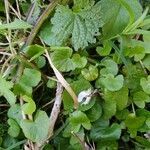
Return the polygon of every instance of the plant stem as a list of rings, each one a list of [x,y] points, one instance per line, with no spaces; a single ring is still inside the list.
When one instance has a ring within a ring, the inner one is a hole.
[[[43,13],[38,20],[35,26],[31,32],[24,46],[22,47],[24,48],[29,45],[31,45],[34,39],[40,28],[44,22],[48,17],[50,14],[54,9],[57,5],[60,0],[55,0],[51,2],[47,7]]]
[[[62,75],[57,69],[54,65],[49,54],[47,50],[45,49],[46,56],[50,65],[54,72],[56,77],[57,77],[58,80],[63,86],[70,95],[72,98],[74,102],[74,108],[77,109],[79,104],[78,101],[78,99],[75,93],[72,89],[70,85],[68,83],[64,78]]]
[[[53,135],[54,127],[60,111],[60,108],[62,100],[62,96],[63,88],[62,84],[58,82],[57,84],[56,95],[54,104],[52,110],[50,117],[50,122],[48,135],[48,139]]]

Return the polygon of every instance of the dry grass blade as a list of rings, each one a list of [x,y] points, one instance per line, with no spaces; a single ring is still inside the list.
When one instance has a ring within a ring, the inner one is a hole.
[[[78,99],[76,95],[68,83],[64,78],[62,75],[57,69],[54,65],[47,50],[45,50],[46,56],[49,62],[49,63],[53,70],[59,82],[60,82],[70,95],[74,101],[74,108],[77,109],[78,105]]]

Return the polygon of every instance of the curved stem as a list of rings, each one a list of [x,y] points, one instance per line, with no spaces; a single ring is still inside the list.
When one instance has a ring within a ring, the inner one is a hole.
[[[29,45],[31,45],[34,39],[40,28],[44,22],[48,17],[50,14],[54,9],[57,5],[60,0],[55,0],[51,2],[47,7],[43,13],[40,17],[35,25],[35,26],[31,32],[24,46],[22,47],[24,48]]]

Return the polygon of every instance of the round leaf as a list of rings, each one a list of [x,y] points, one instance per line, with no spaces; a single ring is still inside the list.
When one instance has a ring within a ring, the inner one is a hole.
[[[140,83],[140,84],[142,87],[145,93],[146,92],[148,94],[150,94],[150,76],[148,76],[146,80],[146,78],[141,78]]]
[[[84,78],[89,81],[94,81],[98,76],[98,70],[96,66],[94,66],[90,65],[88,69],[83,69],[81,72]]]
[[[105,77],[101,78],[101,82],[104,86],[104,87],[110,91],[117,91],[121,89],[123,87],[124,79],[122,75],[119,75],[115,77],[111,74],[109,74]]]
[[[118,68],[117,63],[110,59],[105,59],[107,60],[102,61],[101,65],[106,67],[100,70],[100,74],[104,76],[108,74],[111,74],[116,75],[118,72]]]

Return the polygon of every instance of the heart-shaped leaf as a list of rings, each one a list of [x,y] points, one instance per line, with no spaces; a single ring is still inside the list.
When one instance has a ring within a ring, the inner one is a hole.
[[[87,61],[85,57],[82,57],[78,54],[74,54],[72,58],[72,52],[73,52],[71,48],[67,47],[53,47],[54,52],[51,55],[52,60],[57,69],[63,72],[67,72],[73,70],[75,70],[77,68],[82,68],[86,65]]]
[[[29,97],[25,95],[21,98],[26,102],[28,102],[22,105],[22,109],[24,113],[25,114],[32,115],[32,114],[36,109],[36,105],[32,98]]]
[[[107,59],[101,62],[102,67],[103,66],[105,66],[105,68],[103,68],[100,70],[100,74],[104,76],[108,74],[110,74],[117,75],[118,71],[118,67],[116,62],[111,59]]]
[[[112,47],[110,43],[110,41],[104,41],[103,46],[103,47],[98,46],[96,49],[97,53],[101,56],[106,56],[110,54]]]
[[[150,102],[150,99],[149,94],[148,96],[145,92],[141,91],[137,91],[139,92],[134,93],[133,98],[134,103],[140,108],[144,108],[145,106],[145,102]]]
[[[10,89],[13,87],[13,83],[5,80],[0,74],[0,96],[4,96],[9,103],[11,105],[15,104],[16,100],[16,98],[14,94]]]
[[[98,70],[96,66],[90,65],[88,69],[86,69],[86,68],[81,71],[82,74],[85,79],[89,81],[94,81],[98,76]]]
[[[38,111],[36,114],[35,118],[34,116],[34,121],[28,120],[22,120],[20,124],[21,128],[22,128],[23,132],[26,137],[27,138],[33,141],[34,142],[36,142],[40,144],[47,139],[49,127],[49,119],[46,113],[47,112],[42,111]]]
[[[136,115],[132,113],[131,115],[130,113],[125,121],[125,123],[131,135],[131,137],[135,137],[139,128],[143,125],[145,121],[145,117],[140,117],[134,116]]]
[[[38,71],[34,69],[25,68],[22,76],[21,77],[20,81],[14,86],[14,93],[16,93],[18,95],[26,95],[30,97],[31,97],[32,93],[32,88],[36,86],[37,86],[41,79],[41,73]]]
[[[84,112],[78,111],[76,111],[72,113],[70,117],[70,123],[74,132],[78,132],[81,126],[82,125],[85,129],[89,130],[91,128],[91,124],[90,121],[86,115],[87,114],[82,113]]]
[[[107,89],[111,91],[117,91],[121,89],[123,87],[124,79],[122,75],[119,75],[115,77],[113,76],[115,75],[109,74],[105,77],[102,77],[101,80],[102,85]]]
[[[112,140],[116,140],[120,138],[121,132],[121,128],[119,124],[114,123],[114,125],[113,123],[110,127],[102,128],[100,127],[96,128],[92,128],[91,133],[91,135],[90,133],[92,139],[97,141],[98,140],[103,139]]]
[[[20,132],[20,128],[18,124],[15,120],[11,119],[8,119],[8,123],[10,127],[9,126],[8,133],[9,135],[13,137],[17,137],[18,136]]]
[[[146,78],[148,79],[144,78],[141,78],[140,83],[140,84],[142,87],[145,93],[146,92],[148,94],[150,94],[150,75]]]

